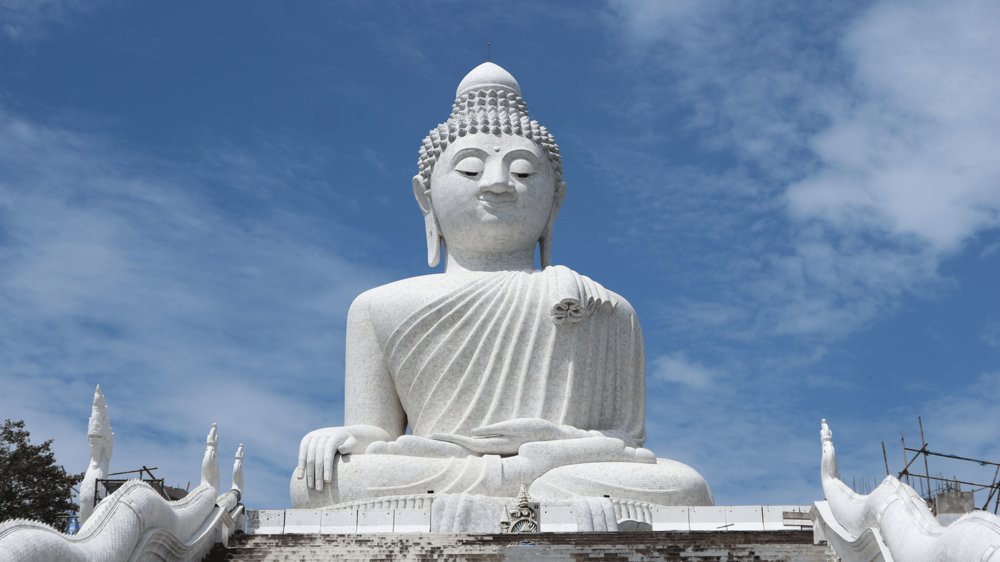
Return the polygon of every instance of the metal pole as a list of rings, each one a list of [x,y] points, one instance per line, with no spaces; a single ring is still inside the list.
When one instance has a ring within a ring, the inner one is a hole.
[[[992,483],[989,488],[990,492],[982,510],[986,511],[990,502],[992,499],[994,494],[997,490],[997,478],[1000,473],[1000,466],[998,466]]]
[[[930,481],[928,463],[928,455],[924,454],[925,472],[927,478],[928,496],[929,500],[931,495],[930,485]],[[922,422],[921,417],[918,416],[918,423],[920,428],[922,444],[922,448],[925,452],[927,449],[927,445],[924,438],[924,434],[922,426]]]
[[[903,448],[904,466],[908,467],[909,463],[907,460],[906,453],[905,440],[905,436],[903,431],[901,431],[901,439]],[[904,467],[904,472],[906,472],[906,476],[907,484],[910,485],[909,474]]]

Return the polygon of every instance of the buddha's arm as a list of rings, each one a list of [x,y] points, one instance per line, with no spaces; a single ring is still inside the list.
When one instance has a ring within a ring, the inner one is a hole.
[[[392,378],[384,360],[383,353],[372,324],[370,306],[371,292],[366,292],[355,300],[348,314],[346,342],[345,389],[345,425],[365,425],[381,428],[388,433],[386,440],[394,440],[405,433],[407,421]]]
[[[336,454],[362,454],[371,443],[378,441],[391,441],[405,432],[406,419],[389,372],[382,359],[382,352],[370,321],[369,293],[365,293],[354,301],[348,315],[346,346],[345,392],[345,426],[324,428],[310,432],[301,440],[297,472],[298,478],[307,478],[307,487],[322,490],[325,482],[332,481]]]

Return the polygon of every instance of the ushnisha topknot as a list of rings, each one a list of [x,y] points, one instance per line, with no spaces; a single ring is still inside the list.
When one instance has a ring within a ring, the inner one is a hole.
[[[546,153],[554,172],[557,186],[562,180],[561,157],[553,136],[535,120],[530,120],[526,106],[520,94],[520,87],[512,75],[498,65],[488,62],[474,69],[463,79],[458,88],[451,115],[446,122],[431,130],[419,151],[418,167],[420,175],[425,181],[429,181],[433,168],[441,154],[450,143],[469,134],[517,135],[532,140]]]

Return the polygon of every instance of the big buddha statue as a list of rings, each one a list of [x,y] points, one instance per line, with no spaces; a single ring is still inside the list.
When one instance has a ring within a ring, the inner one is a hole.
[[[313,430],[301,440],[298,465],[291,479],[292,504],[297,508],[318,508],[373,498],[451,493],[514,498],[523,483],[534,499],[621,498],[661,505],[713,505],[713,499],[706,481],[691,467],[657,457],[645,447],[645,364],[642,332],[634,310],[624,298],[566,267],[551,265],[554,225],[567,191],[559,149],[548,130],[530,118],[517,81],[501,67],[485,62],[461,81],[450,117],[424,139],[412,188],[424,217],[429,266],[445,259],[445,272],[406,279],[367,291],[354,301],[347,316],[345,426]],[[535,269],[536,246],[542,269]]]

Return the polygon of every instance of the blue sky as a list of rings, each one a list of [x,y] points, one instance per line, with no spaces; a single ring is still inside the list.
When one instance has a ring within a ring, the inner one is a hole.
[[[448,116],[458,82],[487,55],[517,77],[532,115],[551,130],[562,149],[568,194],[556,228],[553,258],[630,299],[644,327],[648,363],[647,446],[659,455],[689,463],[707,477],[719,504],[806,504],[820,498],[818,421],[830,420],[845,479],[884,476],[880,442],[886,440],[892,471],[901,470],[900,430],[918,442],[916,417],[921,415],[932,450],[1000,461],[1000,105],[1000,4],[986,1],[740,2],[734,0],[531,3],[424,2],[420,3],[0,1],[0,419],[24,419],[35,440],[54,438],[57,458],[71,470],[84,470],[88,459],[85,434],[94,386],[102,384],[116,436],[112,471],[155,465],[169,483],[197,482],[205,433],[218,421],[224,474],[238,443],[246,444],[247,504],[253,508],[289,508],[287,485],[301,436],[313,429],[342,423],[345,312],[357,293],[393,280],[427,273],[421,216],[410,187],[421,139]],[[931,471],[989,480],[993,475],[931,460]]]

